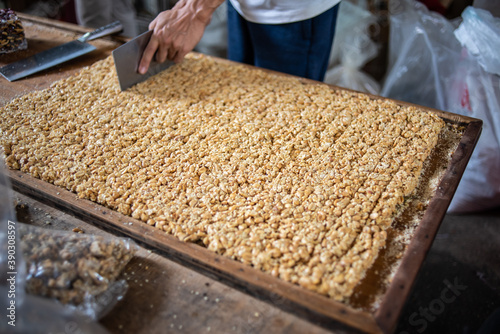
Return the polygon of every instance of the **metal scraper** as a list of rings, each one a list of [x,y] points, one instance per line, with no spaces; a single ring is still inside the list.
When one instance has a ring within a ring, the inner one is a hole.
[[[115,33],[122,31],[123,27],[119,21],[117,21],[85,34],[78,39],[41,52],[24,59],[7,65],[0,68],[0,72],[7,80],[12,81],[17,80],[68,61],[95,50],[97,48],[86,42]]]
[[[148,43],[153,32],[152,29],[136,37],[130,41],[114,50],[112,53],[121,90],[123,91],[132,86],[147,79],[152,76],[162,71],[175,64],[174,62],[168,60],[162,63],[158,63],[153,59],[146,74],[140,74],[138,71],[138,67],[144,51]]]

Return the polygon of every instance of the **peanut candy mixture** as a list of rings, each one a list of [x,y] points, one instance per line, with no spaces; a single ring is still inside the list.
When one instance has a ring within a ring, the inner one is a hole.
[[[356,93],[331,89],[328,85],[301,82],[300,80],[198,55],[190,55],[184,62],[124,92],[120,92],[112,60],[108,58],[83,70],[77,75],[57,82],[49,89],[18,98],[2,109],[1,140],[9,166],[77,193],[79,197],[91,200],[133,217],[186,241],[202,244],[210,250],[250,265],[277,277],[341,301],[347,300],[385,244],[388,230],[399,207],[417,186],[424,161],[436,144],[444,122],[434,114]]]

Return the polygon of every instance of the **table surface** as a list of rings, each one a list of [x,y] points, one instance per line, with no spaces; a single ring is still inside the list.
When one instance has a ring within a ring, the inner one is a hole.
[[[137,254],[124,271],[122,277],[128,280],[129,288],[125,296],[99,323],[111,333],[194,333],[329,333],[330,331],[282,310],[276,305],[262,301],[172,260],[166,255],[142,245]],[[499,321],[494,312],[500,308],[500,210],[474,215],[446,216],[418,277],[400,318],[396,333],[476,333],[488,318]],[[99,47],[99,51],[16,83],[9,83],[0,77],[0,105],[16,96],[31,90],[46,88],[56,79],[67,75],[107,55],[115,47],[120,44],[119,40],[103,39],[95,42]],[[86,233],[106,235],[107,232],[54,208],[41,203],[15,191],[14,199],[18,221],[52,229],[71,230],[77,227]],[[44,31],[38,35],[29,35],[30,51],[23,51],[24,57],[34,50],[47,48],[46,41],[54,37]],[[71,40],[78,37],[83,30],[76,29],[68,32],[62,39]],[[14,55],[1,55],[0,62],[5,63],[12,61]]]

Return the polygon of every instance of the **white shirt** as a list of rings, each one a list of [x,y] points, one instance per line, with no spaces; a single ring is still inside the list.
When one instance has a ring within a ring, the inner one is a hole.
[[[320,15],[337,4],[342,0],[229,0],[240,15],[250,22],[266,24],[275,24],[290,23],[305,20]]]

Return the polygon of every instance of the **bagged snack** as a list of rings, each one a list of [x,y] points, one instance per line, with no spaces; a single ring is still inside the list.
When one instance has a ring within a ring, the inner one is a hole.
[[[8,178],[5,174],[4,157],[0,157],[0,247],[0,303],[0,307],[4,312],[4,321],[0,321],[0,333],[22,334],[27,333],[83,333],[104,334],[108,332],[96,321],[96,315],[100,315],[115,304],[119,293],[124,294],[124,282],[115,282],[110,289],[103,293],[98,301],[100,306],[95,308],[95,304],[83,303],[88,308],[81,307],[87,316],[80,313],[76,307],[70,307],[51,299],[25,293],[26,279],[26,267],[21,248],[21,230],[29,230],[33,232],[38,228],[32,227],[16,222],[11,185]],[[28,253],[32,254],[35,250],[29,250]],[[34,275],[30,273],[30,278]]]
[[[27,47],[27,42],[25,36],[23,27],[20,20],[14,11],[10,9],[0,9],[0,53],[8,53],[26,49]]]
[[[27,293],[40,296],[56,299],[61,303],[77,309],[93,319],[97,319],[101,317],[122,298],[128,287],[125,280],[118,280],[118,276],[133,256],[137,248],[134,242],[128,239],[118,238],[108,238],[100,236],[53,230],[21,224],[19,224],[19,231],[21,238],[21,248],[26,264],[27,273],[25,287]]]

